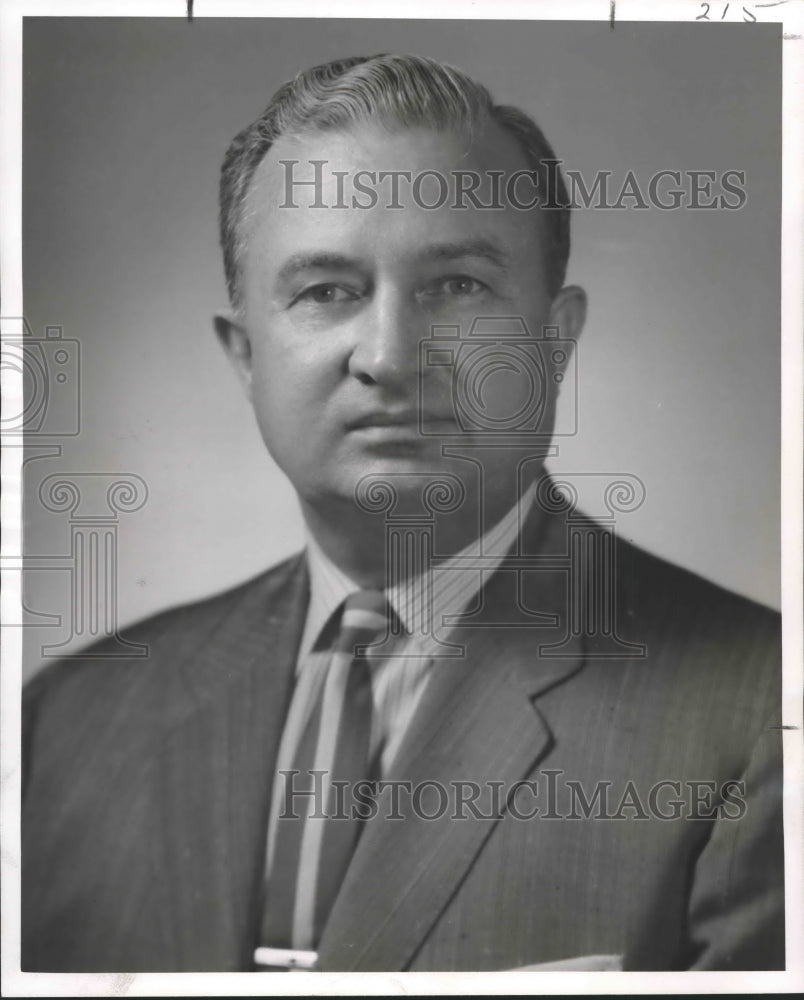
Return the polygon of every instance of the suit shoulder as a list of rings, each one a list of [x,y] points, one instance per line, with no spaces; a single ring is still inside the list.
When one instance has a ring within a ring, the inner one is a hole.
[[[696,622],[713,630],[726,629],[736,633],[757,632],[770,636],[779,632],[781,619],[778,612],[749,598],[731,591],[693,572],[619,538],[616,547],[616,569],[619,595],[625,603],[623,610],[631,608],[658,613],[670,623],[680,624],[682,620],[689,626]]]
[[[624,541],[616,545],[617,621],[619,638],[643,645],[646,659],[655,675],[663,677],[669,691],[686,692],[700,699],[704,690],[710,692],[713,705],[723,706],[740,717],[747,712],[758,722],[778,713],[780,702],[781,668],[781,614]]]
[[[199,600],[167,609],[125,628],[125,639],[145,650],[144,655],[121,656],[113,640],[105,639],[88,647],[76,656],[59,660],[44,668],[27,683],[23,690],[24,718],[29,719],[43,700],[66,699],[76,701],[89,696],[92,701],[102,698],[111,684],[118,691],[125,690],[128,682],[136,686],[150,675],[158,674],[165,681],[165,671],[195,650],[203,647],[235,612],[268,609],[279,594],[305,571],[303,555],[297,554],[257,576],[224,591]]]
[[[142,655],[121,657],[113,642],[105,640],[83,651],[81,655],[55,662],[36,675],[23,689],[22,718],[23,789],[29,789],[36,773],[62,779],[66,770],[79,766],[103,768],[108,755],[125,751],[144,761],[157,741],[184,712],[192,708],[195,693],[188,681],[199,663],[208,662],[223,689],[241,660],[232,653],[232,643],[243,636],[240,653],[248,644],[248,634],[255,621],[283,620],[291,603],[298,607],[307,586],[304,558],[298,555],[244,583],[219,594],[157,614],[123,631],[128,641],[140,644]]]

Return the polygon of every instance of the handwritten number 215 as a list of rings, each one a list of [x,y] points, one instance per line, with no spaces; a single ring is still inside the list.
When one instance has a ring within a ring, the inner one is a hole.
[[[697,16],[695,20],[710,21],[709,13],[712,7],[710,3],[704,2],[699,5],[703,9],[703,13]],[[748,8],[742,6],[743,20],[745,22],[758,20]],[[726,3],[719,20],[724,20],[731,5],[730,3]]]

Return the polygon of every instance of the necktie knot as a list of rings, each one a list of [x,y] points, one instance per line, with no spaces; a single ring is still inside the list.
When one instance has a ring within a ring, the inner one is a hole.
[[[344,602],[340,626],[340,630],[336,646],[337,652],[346,653],[356,659],[366,658],[370,653],[369,647],[380,642],[387,636],[390,622],[391,608],[384,593],[377,590],[362,590],[349,595]]]

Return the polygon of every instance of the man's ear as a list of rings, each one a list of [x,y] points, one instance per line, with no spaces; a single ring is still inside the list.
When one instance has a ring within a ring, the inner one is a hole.
[[[244,324],[237,319],[233,314],[221,313],[214,316],[214,325],[217,336],[243,388],[248,399],[251,400],[252,369],[251,360],[251,345],[249,336]]]
[[[583,329],[587,312],[587,297],[585,292],[580,286],[570,285],[562,288],[553,299],[549,315],[549,324],[559,327],[559,336],[562,341],[566,341],[569,350],[562,352],[563,361],[556,366],[559,371],[563,371],[569,361],[572,350]]]
[[[559,326],[561,339],[577,340],[581,333],[585,322],[587,311],[587,299],[586,292],[581,287],[574,285],[562,287],[553,300],[550,310],[550,323]]]

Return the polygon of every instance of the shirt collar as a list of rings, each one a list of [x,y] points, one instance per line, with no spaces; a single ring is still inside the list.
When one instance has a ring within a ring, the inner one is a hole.
[[[445,562],[434,566],[431,572],[433,621],[439,622],[443,613],[459,614],[481,589],[484,573],[487,577],[498,568],[518,536],[532,506],[536,483],[532,483],[508,512],[480,538],[475,539],[460,552]],[[324,626],[338,606],[351,594],[362,588],[331,561],[308,530],[307,535],[307,555],[310,577],[310,601],[300,649],[300,661],[309,653]],[[404,625],[415,629],[410,608],[417,606],[425,579],[424,575],[387,591],[388,600]],[[482,569],[472,558],[483,556]]]

